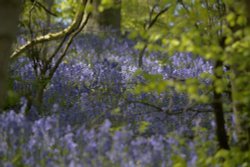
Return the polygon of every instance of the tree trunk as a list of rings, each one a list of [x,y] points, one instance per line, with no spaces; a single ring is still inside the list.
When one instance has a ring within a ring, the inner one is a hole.
[[[92,15],[86,27],[86,31],[89,33],[96,33],[94,34],[103,33],[109,33],[111,30],[112,32],[114,31],[119,34],[120,33],[121,25],[121,0],[114,0],[114,6],[110,8],[106,9],[103,9],[105,10],[101,12],[97,9],[100,7],[101,0],[94,0],[93,3],[94,10],[92,13]]]
[[[11,52],[11,47],[16,35],[17,28],[19,16],[21,12],[22,6],[22,1],[20,0],[0,0],[0,25],[1,23],[0,30],[0,108],[2,108],[3,107],[5,102],[3,101],[6,99],[7,95],[7,89],[8,83],[7,85],[8,77],[8,65]]]
[[[223,108],[222,93],[218,93],[216,90],[216,86],[215,82],[217,81],[213,81],[213,95],[214,93],[213,102],[214,112],[215,116],[216,128],[216,133],[218,142],[221,149],[229,149],[227,133],[226,134],[225,123]],[[214,73],[216,80],[218,80],[222,79],[222,78],[221,74],[217,72],[217,70],[222,71],[222,61],[218,60],[215,62]]]
[[[40,115],[44,114],[44,112],[42,110],[43,99],[44,91],[47,85],[46,83],[38,83],[38,87],[36,91],[34,102],[34,104],[36,107]]]

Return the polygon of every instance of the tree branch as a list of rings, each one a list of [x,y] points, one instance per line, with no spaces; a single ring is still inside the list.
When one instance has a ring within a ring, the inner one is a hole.
[[[88,13],[86,18],[81,24],[78,30],[73,33],[67,43],[63,52],[58,60],[55,65],[50,72],[49,77],[50,78],[52,78],[57,68],[58,68],[66,54],[75,36],[81,32],[82,30],[86,25],[91,14],[89,13]]]
[[[21,46],[17,49],[11,54],[11,60],[15,59],[18,57],[28,49],[35,45],[45,42],[46,42],[58,39],[63,37],[67,34],[71,34],[73,32],[77,30],[80,25],[84,14],[84,10],[83,10],[85,5],[86,5],[88,0],[81,0],[81,4],[77,13],[75,17],[73,22],[68,27],[61,31],[54,33],[49,33],[45,35],[37,37],[38,38],[32,39],[25,44]]]

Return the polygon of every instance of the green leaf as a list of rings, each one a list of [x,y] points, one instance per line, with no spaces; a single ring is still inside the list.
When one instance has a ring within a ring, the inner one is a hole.
[[[148,128],[150,124],[150,123],[145,121],[141,121],[139,124],[139,128],[138,129],[140,133],[144,133]]]
[[[91,4],[87,4],[86,9],[87,12],[92,12],[94,9],[93,5]]]
[[[219,158],[217,159],[222,158],[227,158],[229,155],[229,151],[224,149],[219,150],[215,155],[215,158]]]

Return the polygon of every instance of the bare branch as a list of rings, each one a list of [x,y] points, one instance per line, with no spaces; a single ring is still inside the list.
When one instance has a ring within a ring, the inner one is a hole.
[[[150,29],[156,22],[160,16],[169,10],[170,6],[168,6],[163,9],[158,13],[157,14],[150,22],[147,28],[148,29]]]
[[[44,5],[37,1],[34,2],[36,6],[41,8],[47,13],[55,17],[57,17],[57,15],[45,7]]]
[[[169,107],[166,109],[165,109],[162,107],[160,107],[156,105],[145,101],[135,100],[125,100],[129,103],[133,103],[142,104],[146,106],[152,107],[152,108],[156,109],[157,112],[167,113],[165,114],[170,115],[178,115],[186,112],[189,111],[198,113],[213,112],[213,110],[211,109],[201,109],[203,110],[195,108],[195,106],[198,104],[194,103],[193,103],[185,107],[179,108],[175,108],[175,109],[171,107]],[[139,115],[148,114],[150,113],[139,113]],[[152,113],[154,112],[149,112]]]

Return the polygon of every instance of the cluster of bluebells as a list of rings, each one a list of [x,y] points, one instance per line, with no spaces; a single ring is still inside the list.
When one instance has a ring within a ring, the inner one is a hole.
[[[194,166],[199,155],[196,149],[196,144],[193,140],[195,133],[192,128],[197,126],[196,120],[202,120],[202,126],[212,130],[213,126],[209,122],[210,113],[185,112],[177,115],[169,115],[163,112],[159,112],[160,107],[163,111],[171,102],[173,110],[177,111],[187,105],[188,101],[187,95],[175,92],[164,92],[160,94],[148,93],[134,94],[131,90],[139,83],[144,83],[144,77],[136,75],[137,71],[138,51],[133,48],[134,42],[129,40],[112,37],[102,38],[91,35],[86,35],[76,40],[66,59],[62,62],[44,91],[43,104],[43,110],[49,111],[49,115],[45,117],[38,117],[34,120],[24,115],[26,102],[24,101],[18,115],[13,111],[0,115],[0,133],[4,134],[0,138],[0,160],[1,166],[59,166],[63,165],[68,166],[166,166],[171,166],[181,159],[190,166]],[[188,78],[197,77],[203,72],[212,72],[211,64],[189,53],[178,53],[168,58],[169,64],[161,63],[162,54],[158,53],[151,53],[143,56],[143,71],[149,74],[160,74],[165,79],[174,76],[181,78]],[[16,91],[21,93],[30,92],[34,94],[36,77],[32,69],[33,63],[26,58],[20,58],[12,67],[13,86]],[[213,133],[207,133],[211,135],[201,135],[199,141],[205,141],[213,138]],[[173,132],[185,137],[181,140],[165,135]],[[31,113],[35,112],[34,105],[31,109]],[[210,151],[214,148],[214,143]]]
[[[99,127],[88,129],[83,125],[79,126],[61,125],[59,120],[58,115],[54,114],[37,120],[32,122],[26,119],[23,113],[17,113],[11,111],[0,115],[0,165],[4,167],[11,166],[68,166],[72,167],[91,166],[120,166],[124,167],[143,166],[173,166],[173,164],[178,163],[175,158],[181,159],[187,166],[194,166],[199,155],[196,149],[199,145],[195,143],[195,140],[191,140],[182,136],[182,132],[178,132],[179,137],[183,140],[179,140],[175,135],[139,135],[135,131],[130,129],[129,125],[118,130],[114,130],[112,123],[107,119]],[[204,138],[202,142],[212,137],[204,135],[205,133],[199,137]],[[215,143],[210,143],[211,147],[209,151],[214,151],[215,147]]]
[[[105,119],[120,121],[124,121],[127,123],[143,120],[151,122],[152,132],[165,133],[177,128],[184,124],[192,124],[192,120],[194,113],[185,113],[181,115],[174,116],[170,116],[164,113],[160,113],[152,106],[134,102],[133,101],[145,101],[156,105],[163,108],[170,104],[169,96],[172,96],[173,104],[172,108],[176,110],[187,104],[188,99],[186,95],[176,93],[173,95],[167,92],[160,94],[143,93],[139,95],[131,94],[131,89],[139,83],[143,82],[143,78],[135,75],[137,68],[138,51],[133,48],[134,42],[125,39],[121,39],[114,37],[102,38],[92,35],[85,35],[76,40],[69,54],[59,67],[45,90],[43,101],[43,109],[52,112],[57,111],[60,116],[61,123],[70,124],[85,124],[101,122]],[[160,53],[152,53],[144,57],[144,65],[143,70],[150,74],[161,74],[165,79],[174,76],[181,78],[198,77],[202,72],[211,70],[211,65],[201,58],[195,58],[191,53],[178,53],[168,58],[170,63],[164,65],[159,62]],[[25,58],[21,58],[17,63],[13,65],[14,87],[18,92],[33,91],[37,90],[32,85],[36,79],[32,67],[32,63]],[[207,113],[200,116],[207,117]]]

